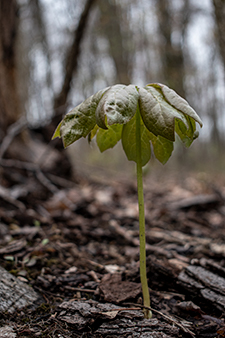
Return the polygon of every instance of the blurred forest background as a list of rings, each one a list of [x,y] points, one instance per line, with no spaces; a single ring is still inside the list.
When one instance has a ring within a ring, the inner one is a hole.
[[[81,140],[64,152],[60,139],[51,141],[51,136],[63,115],[86,98],[104,87],[118,83],[144,85],[153,82],[165,83],[186,98],[203,120],[204,126],[197,141],[187,151],[177,142],[174,156],[166,166],[167,170],[185,171],[185,169],[203,172],[222,172],[224,166],[225,124],[225,0],[220,0],[122,0],[0,0],[0,160],[3,168],[22,167],[32,171],[31,163],[38,164],[42,170],[63,172],[64,177],[71,175],[71,162],[75,173],[90,175],[106,169],[107,174],[115,175],[119,172],[124,176],[134,171],[134,163],[128,163],[119,145],[101,155],[94,145],[89,146],[87,140]],[[153,159],[150,163],[150,170],[160,171],[162,166]]]

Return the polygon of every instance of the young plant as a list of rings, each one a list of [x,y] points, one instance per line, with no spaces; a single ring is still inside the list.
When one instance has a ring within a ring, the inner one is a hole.
[[[184,145],[189,147],[198,134],[196,130],[196,121],[202,127],[202,121],[189,104],[174,91],[166,86],[158,83],[149,84],[142,88],[134,85],[123,85],[119,84],[99,91],[69,112],[59,124],[52,138],[61,137],[65,148],[82,137],[88,137],[90,141],[96,136],[97,144],[101,152],[106,150],[115,146],[120,139],[122,140],[122,145],[128,160],[136,162],[139,211],[140,264],[140,275],[143,297],[143,304],[146,308],[144,311],[145,318],[151,318],[150,303],[150,298],[147,280],[146,269],[146,253],[144,199],[143,191],[142,168],[150,160],[151,154],[151,141],[155,156],[164,165],[172,154],[176,131]]]

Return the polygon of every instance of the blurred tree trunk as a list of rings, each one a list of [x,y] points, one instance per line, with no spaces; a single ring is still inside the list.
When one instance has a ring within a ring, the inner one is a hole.
[[[16,0],[1,0],[0,3],[0,140],[5,136],[5,132],[9,125],[18,120],[21,115],[21,111],[20,98],[18,92],[17,72],[16,57],[16,45],[18,22],[18,9]]]
[[[158,20],[158,27],[161,40],[160,49],[161,58],[162,62],[162,71],[165,83],[173,89],[180,95],[185,98],[184,78],[185,80],[185,66],[183,49],[184,45],[184,41],[187,28],[190,18],[190,11],[189,0],[183,1],[183,5],[180,10],[179,17],[175,18],[175,11],[173,10],[171,1],[167,0],[160,0],[156,1]]]
[[[20,133],[23,129],[26,121],[19,121],[20,118],[24,113],[22,109],[21,99],[19,91],[19,81],[17,53],[17,46],[19,22],[19,8],[16,0],[1,0],[0,3],[0,141],[4,144],[3,140],[7,133],[10,126],[18,121],[17,126],[14,126],[10,131],[12,138],[7,148],[3,152],[3,156],[7,150],[7,156],[16,159],[29,160],[32,153],[28,147],[28,133],[24,131]],[[18,127],[18,133],[11,130],[16,130]],[[2,147],[1,149],[1,157],[2,155]],[[17,134],[21,134],[18,137]]]
[[[214,9],[216,25],[217,25],[217,32],[218,42],[220,50],[220,53],[224,67],[224,71],[225,69],[225,1],[223,0],[213,0]]]
[[[102,0],[98,2],[101,14],[101,28],[103,33],[109,44],[109,52],[114,62],[117,74],[116,82],[123,84],[130,84],[131,80],[130,78],[131,62],[131,54],[127,47],[127,39],[131,44],[131,36],[129,33],[128,23],[125,22],[123,15],[121,11],[121,5],[114,0]],[[126,30],[129,36],[124,36],[122,29],[122,24],[127,24]]]
[[[54,107],[56,109],[66,104],[67,99],[70,89],[72,80],[75,73],[77,69],[79,56],[80,56],[81,43],[83,39],[85,30],[87,26],[88,22],[88,18],[90,13],[90,11],[96,0],[87,0],[84,9],[82,13],[77,27],[74,33],[74,38],[72,43],[70,47],[67,52],[65,63],[65,72],[63,84],[59,95],[55,98]]]
[[[215,17],[215,21],[217,30],[216,38],[219,48],[219,50],[221,58],[223,65],[224,71],[225,73],[225,1],[223,0],[213,0],[213,4]],[[211,119],[212,123],[211,139],[215,147],[214,154],[215,152],[218,156],[218,152],[223,154],[224,150],[224,140],[223,133],[220,132],[219,123],[219,117],[220,108],[219,110],[216,104],[217,101],[215,97],[213,106],[210,110],[209,108],[209,113],[208,113]],[[212,82],[215,83],[215,73],[214,71],[211,77],[214,77]],[[210,104],[209,107],[210,109]]]
[[[83,40],[84,36],[85,30],[88,24],[88,21],[92,6],[93,6],[96,0],[87,0],[77,26],[73,34],[73,40],[66,53],[64,65],[64,77],[61,89],[54,99],[53,105],[54,109],[54,115],[51,121],[48,125],[43,128],[41,128],[41,132],[45,140],[45,141],[49,142],[54,132],[56,127],[60,121],[66,109],[67,98],[69,94],[71,87],[71,83],[76,73],[78,65],[79,58],[81,51],[81,44]],[[57,149],[63,149],[61,139],[57,144]],[[35,2],[38,0],[31,0]]]
[[[159,44],[162,67],[162,73],[163,81],[180,95],[185,98],[186,97],[185,88],[185,70],[184,47],[185,38],[187,29],[190,19],[191,13],[189,0],[182,0],[181,6],[176,11],[173,7],[173,2],[166,0],[159,0],[156,1],[158,21],[159,38],[161,43]],[[178,164],[182,166],[185,162],[186,159],[183,147],[178,147],[177,152]]]
[[[66,177],[72,177],[71,165],[66,152],[62,152],[55,150],[51,152],[43,141],[49,141],[57,124],[55,122],[45,127],[37,129],[36,132],[27,130],[21,134],[11,132],[15,125],[10,129],[5,139],[7,128],[12,124],[17,121],[24,111],[21,107],[23,101],[19,92],[20,87],[22,92],[26,86],[21,85],[21,80],[26,81],[29,86],[29,78],[19,78],[18,72],[21,66],[18,60],[18,48],[17,41],[19,21],[18,15],[18,5],[17,0],[0,0],[0,140],[3,140],[3,145],[7,143],[7,147],[2,151],[0,142],[0,157],[4,156],[1,162],[2,167],[7,166],[7,158],[28,162],[34,162],[45,170],[45,163],[48,159],[46,154],[44,162],[41,156],[41,162],[38,162],[40,154],[51,153],[53,157],[49,164],[48,169],[50,171]],[[64,78],[62,87],[60,92],[53,103],[55,109],[61,106],[64,108],[70,89],[70,85],[77,68],[78,62],[78,58],[80,54],[81,44],[88,21],[88,17],[92,6],[96,0],[86,0],[77,28],[74,34],[74,38],[66,54]],[[50,60],[47,43],[46,32],[44,24],[42,7],[40,0],[30,0],[27,4],[31,7],[27,10],[32,14],[33,26],[36,32],[36,36],[41,36],[33,43],[39,44],[39,49],[41,49],[46,56],[48,61]],[[49,71],[46,84],[51,88],[51,72]],[[60,146],[58,149],[62,150],[62,142],[59,140]],[[64,113],[64,109],[61,109],[61,113]],[[29,132],[33,133],[31,138]],[[26,49],[24,53],[29,53]],[[43,134],[47,137],[44,139]],[[52,148],[56,145],[53,143]],[[35,82],[35,78],[31,80]],[[6,141],[10,138],[10,142]]]
[[[35,42],[35,43],[40,45],[46,57],[48,65],[47,69],[46,80],[47,85],[50,90],[53,91],[53,83],[51,71],[51,61],[50,50],[47,38],[47,34],[44,20],[43,15],[43,10],[41,5],[40,0],[30,0],[29,4],[32,14],[32,18],[34,30],[36,31]]]

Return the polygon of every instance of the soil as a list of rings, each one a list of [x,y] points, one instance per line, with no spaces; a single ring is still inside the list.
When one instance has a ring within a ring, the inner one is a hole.
[[[2,311],[0,317],[0,337],[124,337],[225,337],[225,185],[222,179],[213,184],[210,178],[203,176],[189,176],[183,180],[163,178],[159,181],[153,178],[145,179],[147,272],[149,283],[153,318],[149,320],[143,318],[142,298],[139,274],[139,253],[137,191],[135,183],[118,179],[116,182],[93,181],[87,178],[77,183],[55,175],[44,173],[42,178],[28,170],[17,166],[2,169],[2,175],[0,197],[0,266],[16,277],[13,286],[17,280],[30,286],[38,295],[38,299],[24,308],[19,306],[11,312],[12,304]],[[0,289],[0,298],[4,298],[4,291]]]

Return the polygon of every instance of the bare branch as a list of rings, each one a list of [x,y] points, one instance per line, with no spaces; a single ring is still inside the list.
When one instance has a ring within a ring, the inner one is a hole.
[[[8,128],[7,133],[2,142],[0,146],[0,159],[2,159],[6,151],[11,143],[17,134],[18,135],[27,125],[27,121],[25,117],[23,115],[19,120],[14,123]]]

